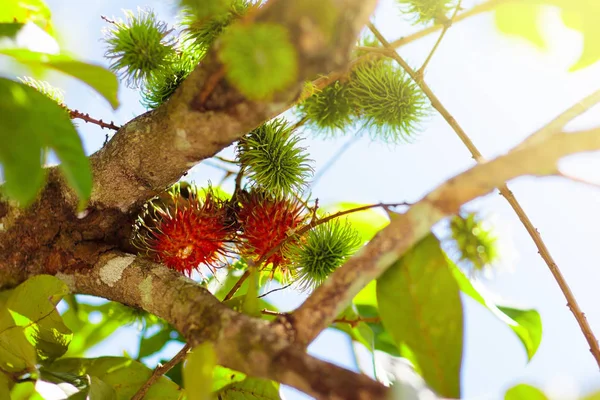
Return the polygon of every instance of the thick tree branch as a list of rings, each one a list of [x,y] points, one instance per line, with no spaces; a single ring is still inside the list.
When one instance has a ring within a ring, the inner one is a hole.
[[[270,101],[251,101],[245,98],[222,78],[223,66],[218,59],[216,49],[212,50],[164,105],[153,111],[143,114],[122,127],[105,147],[91,157],[95,184],[91,205],[102,208],[115,207],[125,211],[146,200],[180,178],[183,173],[200,161],[212,156],[260,124],[284,111],[292,105],[302,89],[303,82],[346,65],[359,32],[375,8],[376,0],[330,0],[303,7],[300,2],[277,1],[269,5],[254,21],[276,23],[286,28],[297,51],[299,65],[296,83],[286,90],[276,93]],[[319,10],[326,4],[328,14],[333,20],[320,18]]]
[[[445,182],[414,205],[406,213],[395,216],[389,225],[377,234],[373,240],[343,266],[334,272],[291,316],[292,323],[296,331],[296,340],[303,345],[307,345],[338,316],[352,299],[367,283],[381,275],[391,264],[415,244],[429,233],[433,225],[445,217],[457,213],[462,205],[480,196],[487,194],[505,182],[522,175],[548,176],[558,174],[557,161],[564,156],[581,152],[600,150],[600,127],[598,129],[569,134],[561,133],[554,135],[543,142],[516,149],[505,155],[488,162],[480,164]]]
[[[294,334],[288,322],[283,318],[273,322],[246,316],[224,306],[209,292],[195,282],[163,266],[126,254],[113,252],[104,255],[93,269],[70,274],[57,274],[70,288],[72,292],[104,297],[134,307],[143,309],[167,320],[194,346],[206,340],[214,342],[219,364],[255,376],[274,380],[294,387],[319,399],[383,399],[387,391],[386,387],[364,375],[357,374],[312,357],[294,344]]]

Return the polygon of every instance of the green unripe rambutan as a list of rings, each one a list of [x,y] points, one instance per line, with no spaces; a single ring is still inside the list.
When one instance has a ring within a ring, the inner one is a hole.
[[[127,21],[118,21],[105,30],[105,41],[108,47],[105,56],[112,61],[110,68],[114,71],[119,73],[120,77],[126,79],[131,86],[136,86],[169,63],[171,58],[175,55],[174,40],[169,38],[170,32],[167,27],[166,23],[157,20],[156,16],[152,11],[139,9],[136,16],[132,11],[125,11]]]
[[[393,143],[408,139],[415,134],[421,121],[427,114],[427,99],[420,89],[403,70],[397,67],[389,60],[377,60],[361,63],[353,70],[349,85],[348,93],[353,99],[358,109],[357,111],[364,122],[364,128],[367,129],[372,138],[376,138]]]
[[[143,105],[150,109],[156,108],[169,98],[199,63],[204,54],[203,51],[186,47],[167,65],[162,69],[151,75],[144,84],[141,95]]]
[[[409,14],[414,19],[415,23],[427,23],[433,21],[436,23],[443,23],[448,20],[447,16],[451,9],[456,6],[456,0],[397,0],[403,13]]]
[[[287,256],[295,262],[292,271],[293,279],[304,289],[312,289],[322,284],[328,276],[346,261],[358,248],[361,244],[361,238],[357,231],[346,221],[336,219],[317,226],[311,230],[300,240],[298,244],[289,248]]]
[[[275,92],[286,88],[295,82],[298,71],[297,52],[290,40],[288,30],[281,25],[270,23],[256,23],[248,25],[236,24],[229,27],[221,36],[221,45],[219,51],[219,56],[225,67],[226,79],[246,97],[253,100],[265,100],[272,96]]]
[[[239,141],[238,146],[238,158],[242,166],[246,168],[248,178],[253,181],[255,185],[274,194],[279,195],[300,191],[304,189],[307,180],[312,174],[312,169],[308,155],[303,147],[298,146],[302,139],[294,133],[293,128],[283,118],[278,118],[264,124],[254,130]]]
[[[450,239],[450,254],[454,255],[458,259],[458,263],[470,270],[475,271],[480,271],[498,261],[499,257],[499,253],[497,247],[497,238],[490,227],[486,226],[485,221],[473,213],[462,213],[451,218],[450,223],[451,238]]]
[[[327,135],[334,135],[336,130],[342,130],[351,124],[354,110],[354,106],[352,100],[349,96],[347,84],[337,81],[312,95],[299,105],[299,110],[309,123],[320,129],[324,130]]]

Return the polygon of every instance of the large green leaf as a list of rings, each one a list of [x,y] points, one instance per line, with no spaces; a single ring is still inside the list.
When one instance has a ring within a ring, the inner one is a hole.
[[[34,383],[27,381],[28,382],[17,383],[12,389],[10,396],[10,400],[44,400],[42,396],[36,391]]]
[[[404,345],[410,349],[417,366],[428,385],[440,395],[455,398],[460,398],[460,378],[463,344],[463,313],[459,287],[446,261],[445,255],[440,248],[438,239],[431,235],[418,243],[400,259],[393,264],[377,281],[377,299],[383,324],[400,348]]]
[[[30,21],[33,22],[48,33],[54,35],[54,30],[51,21],[51,12],[43,0],[2,0],[2,5],[0,8],[0,23],[18,23],[23,24]]]
[[[35,349],[32,344],[28,341],[22,328],[16,325],[13,317],[6,306],[6,304],[10,296],[10,291],[0,292],[0,368],[7,372],[16,373],[27,371],[33,371],[37,360]]]
[[[0,49],[0,54],[12,57],[19,62],[23,64],[35,67],[47,67],[65,73],[82,81],[95,90],[107,100],[115,110],[119,106],[118,95],[119,84],[116,75],[103,67],[98,65],[90,64],[76,60],[66,55],[60,54],[51,54],[31,51],[26,49]]]
[[[477,290],[470,281],[458,267],[451,262],[448,257],[448,263],[451,265],[454,276],[462,292],[469,296],[492,312],[498,318],[509,326],[519,338],[525,348],[529,361],[534,356],[541,342],[542,336],[542,324],[540,315],[536,310],[530,309],[520,309],[504,306],[500,306],[493,301],[490,296],[484,293],[483,288]]]
[[[123,357],[101,357],[92,359],[74,358],[64,358],[56,361],[47,367],[48,370],[54,372],[66,372],[81,375],[88,375],[92,377],[96,377],[114,389],[118,400],[129,400],[148,379],[151,375],[152,371],[144,365],[131,359]],[[182,399],[184,395],[183,390],[166,377],[162,377],[150,387],[146,398],[151,399]]]
[[[11,382],[6,374],[0,372],[0,399],[10,399],[11,386],[12,382]]]
[[[204,342],[193,349],[188,355],[183,370],[184,385],[189,400],[209,400],[211,396],[213,381],[213,370],[216,365],[216,353],[212,342]]]
[[[504,400],[548,400],[547,396],[540,390],[532,386],[525,384],[519,384],[509,389],[505,394]]]
[[[61,168],[67,180],[81,199],[88,199],[91,193],[92,183],[90,167],[82,147],[81,141],[65,110],[52,100],[27,85],[6,79],[0,77],[0,161],[4,170],[5,182],[1,189],[22,204],[27,205],[33,201],[44,180],[44,173],[41,166],[43,152],[52,149],[61,160]]]
[[[542,0],[544,1],[524,3],[516,1],[503,4],[496,8],[495,18],[496,24],[501,32],[511,35],[516,35],[525,39],[540,47],[545,47],[546,43],[542,34],[542,17],[543,5],[559,7],[563,21],[567,27],[577,30],[582,34],[583,44],[583,50],[577,62],[571,66],[570,71],[578,70],[591,65],[600,60],[600,25],[598,21],[600,17],[600,2],[593,0]]]
[[[233,383],[242,381],[246,379],[246,375],[240,372],[216,365],[213,371],[212,384],[212,392],[220,391],[224,387]]]
[[[277,382],[261,379],[248,377],[242,381],[233,383],[225,387],[216,393],[216,397],[221,400],[280,400],[279,389],[279,385]]]
[[[29,279],[14,289],[7,300],[6,305],[17,326],[21,327],[30,343],[36,348],[37,354],[41,360],[54,359],[60,357],[66,352],[72,337],[72,333],[64,324],[55,307],[56,305],[69,290],[65,283],[54,276],[44,275],[39,275]]]

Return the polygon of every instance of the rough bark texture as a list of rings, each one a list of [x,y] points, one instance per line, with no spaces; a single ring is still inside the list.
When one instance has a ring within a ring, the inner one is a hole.
[[[375,0],[327,0],[281,1],[272,2],[256,20],[277,22],[289,30],[299,55],[300,64],[297,84],[263,102],[249,101],[219,77],[222,69],[215,52],[210,53],[164,106],[136,118],[121,128],[107,145],[91,157],[95,184],[89,208],[79,215],[75,212],[77,199],[55,170],[50,170],[48,182],[38,201],[30,209],[22,210],[0,198],[0,289],[13,287],[33,275],[45,273],[60,276],[74,292],[100,296],[151,312],[170,322],[193,344],[208,340],[215,342],[220,364],[249,374],[276,380],[323,399],[384,399],[388,389],[373,380],[308,356],[304,347],[326,328],[361,288],[384,271],[393,261],[430,231],[433,224],[444,216],[456,212],[462,204],[486,193],[505,181],[523,174],[548,175],[556,172],[556,162],[560,157],[577,152],[600,149],[600,130],[568,134],[559,134],[535,141],[493,161],[475,167],[443,184],[410,209],[406,214],[400,215],[345,266],[339,269],[289,318],[270,323],[238,313],[223,306],[215,297],[195,283],[163,267],[136,257],[128,241],[134,216],[143,202],[175,181],[193,165],[213,155],[257,126],[290,106],[299,93],[302,82],[345,64],[360,29],[374,8]],[[325,19],[313,10],[321,3],[329,3],[332,19]]]
[[[74,293],[92,294],[146,310],[169,321],[193,344],[208,340],[216,342],[219,360],[222,364],[254,376],[269,378],[291,385],[318,398],[349,399],[376,399],[384,397],[387,388],[371,379],[308,356],[303,348],[295,345],[294,332],[288,321],[270,323],[245,316],[225,307],[205,289],[163,267],[136,258],[129,242],[132,223],[142,203],[175,182],[194,165],[218,152],[257,126],[289,108],[298,96],[305,82],[347,64],[359,32],[374,9],[377,0],[327,0],[295,2],[272,0],[250,23],[272,22],[285,27],[297,51],[299,64],[296,82],[267,101],[249,101],[222,78],[223,67],[218,58],[218,49],[213,49],[166,103],[157,109],[139,116],[123,126],[106,146],[91,156],[94,186],[89,206],[83,213],[76,213],[77,198],[64,182],[56,169],[50,169],[47,183],[37,202],[26,211],[0,198],[0,289],[13,287],[33,275],[50,274],[59,276],[67,282]],[[327,10],[326,19],[321,11],[324,6]]]

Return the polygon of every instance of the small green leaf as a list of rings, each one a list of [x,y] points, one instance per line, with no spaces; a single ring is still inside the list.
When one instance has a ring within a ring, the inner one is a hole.
[[[51,12],[43,0],[3,0],[0,10],[0,23],[17,23],[24,24],[30,21],[34,22],[38,26],[49,34],[54,35],[54,30],[51,21]]]
[[[542,336],[542,323],[540,315],[536,310],[530,309],[519,309],[498,305],[488,296],[483,293],[483,290],[477,290],[460,269],[448,258],[447,259],[453,274],[462,292],[469,296],[492,312],[496,317],[505,323],[513,330],[520,340],[525,348],[529,361],[534,356],[541,342]]]
[[[216,353],[212,342],[204,342],[193,349],[191,353],[187,355],[187,360],[183,369],[183,374],[184,386],[189,400],[209,400],[213,384],[213,370],[216,365]]]
[[[298,67],[296,50],[290,41],[288,31],[280,25],[267,23],[257,23],[249,25],[233,25],[222,36],[222,46],[220,50],[220,57],[226,68],[226,77],[246,97],[253,100],[262,100],[270,97],[277,91],[285,89],[295,81]]]
[[[504,399],[507,400],[548,400],[547,396],[540,390],[532,386],[525,384],[519,384],[509,389],[506,393]]]
[[[98,358],[64,358],[56,361],[48,366],[47,369],[54,372],[67,372],[80,375],[88,375],[99,379],[112,388],[116,393],[118,399],[131,399],[138,390],[148,379],[153,371],[141,363],[125,357],[100,357]],[[161,377],[150,388],[146,396],[149,399],[178,399],[182,397],[181,389],[173,382],[165,377]]]
[[[115,110],[119,106],[118,95],[119,82],[115,74],[98,65],[90,64],[76,60],[68,56],[60,54],[58,55],[31,51],[26,49],[1,49],[0,54],[12,57],[19,62],[26,65],[34,67],[45,67],[59,71],[80,80],[88,85],[105,98]]]
[[[173,330],[170,326],[157,332],[153,335],[147,338],[145,337],[141,339],[137,359],[141,359],[147,357],[156,353],[162,349],[171,338],[171,334]]]
[[[0,292],[0,368],[5,371],[13,373],[17,373],[34,369],[36,362],[36,353],[35,349],[27,339],[22,329],[16,326],[14,319],[6,306],[6,304],[10,296],[11,291]]]
[[[447,263],[438,241],[434,236],[430,235],[418,243],[400,259],[389,268],[377,281],[377,299],[383,324],[393,337],[398,346],[405,344],[410,348],[427,384],[440,395],[447,397],[460,398],[460,378],[463,344],[463,314],[459,288]]]
[[[279,385],[277,382],[261,379],[248,377],[243,381],[232,383],[216,393],[216,398],[223,400],[244,400],[249,399],[272,400],[280,400],[281,398],[279,394]]]
[[[212,388],[211,392],[216,392],[220,390],[224,387],[228,385],[233,383],[242,381],[246,379],[246,375],[240,372],[216,365],[213,371],[212,384]]]
[[[5,182],[1,189],[9,196],[20,202],[22,206],[30,204],[34,199],[44,180],[44,173],[41,167],[43,156],[48,149],[53,149],[61,161],[61,169],[70,185],[81,199],[88,199],[91,193],[92,181],[89,162],[83,150],[80,139],[66,111],[52,100],[27,85],[6,79],[0,77],[0,150],[0,162],[4,168]]]
[[[14,38],[24,25],[25,24],[19,23],[0,23],[0,38],[3,37]]]

